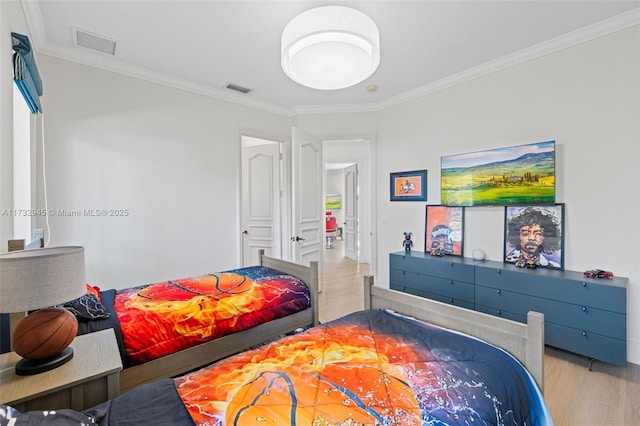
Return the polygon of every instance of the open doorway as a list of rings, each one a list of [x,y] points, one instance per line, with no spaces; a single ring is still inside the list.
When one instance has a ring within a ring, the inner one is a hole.
[[[246,266],[256,264],[258,251],[263,248],[267,254],[291,260],[291,237],[297,233],[292,233],[291,217],[292,187],[286,183],[292,178],[288,138],[266,137],[242,134],[240,239],[241,237],[241,263]],[[373,242],[374,205],[372,160],[373,154],[373,139],[357,139],[323,140],[320,152],[323,169],[318,176],[321,186],[316,202],[306,202],[305,206],[315,205],[320,211],[325,210],[327,171],[324,166],[340,171],[341,186],[336,192],[346,195],[347,182],[353,182],[353,201],[357,206],[357,213],[350,217],[347,210],[341,211],[338,221],[342,234],[342,239],[338,238],[340,258],[351,259],[358,265],[365,264],[369,266],[374,260],[373,251],[375,246]],[[345,243],[348,239],[347,233],[353,237],[352,253],[347,257]],[[320,237],[320,262],[324,256],[321,232]],[[323,265],[322,272],[326,273],[330,265]],[[346,168],[352,168],[353,172],[349,172]]]
[[[358,180],[357,163],[326,163],[324,183],[325,189],[325,213],[326,225],[325,229],[326,237],[325,252],[332,249],[331,255],[337,256],[339,251],[339,257],[347,257],[356,262],[359,262],[358,197]]]
[[[324,187],[325,197],[333,195],[340,199],[340,207],[326,210],[336,217],[341,236],[336,237],[337,243],[336,248],[341,251],[343,257],[348,257],[359,263],[370,263],[373,258],[372,226],[373,220],[372,209],[373,189],[369,183],[373,181],[371,172],[372,143],[371,139],[343,139],[339,140],[323,140],[323,148],[325,168]]]
[[[325,209],[336,215],[338,224],[342,227],[342,238],[336,235],[335,248],[325,248],[323,255],[323,292],[319,294],[320,317],[321,322],[326,322],[363,308],[364,293],[363,284],[363,276],[373,271],[375,258],[372,254],[375,246],[373,242],[374,204],[373,175],[373,139],[359,139],[357,140],[342,140],[324,141],[323,147],[325,170],[325,194],[340,195],[340,207],[335,209]],[[347,227],[353,234],[353,253],[348,255],[348,244]],[[351,199],[356,206],[350,206]]]

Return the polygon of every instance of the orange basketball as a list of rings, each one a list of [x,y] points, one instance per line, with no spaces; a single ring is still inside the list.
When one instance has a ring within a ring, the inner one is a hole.
[[[18,323],[12,335],[11,341],[13,350],[19,355],[25,358],[35,360],[45,359],[53,356],[61,352],[72,342],[76,335],[78,328],[78,323],[74,315],[65,309],[55,308],[45,308],[32,313]]]

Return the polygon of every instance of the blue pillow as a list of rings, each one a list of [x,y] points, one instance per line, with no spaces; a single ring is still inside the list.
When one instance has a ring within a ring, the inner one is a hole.
[[[107,309],[98,299],[94,294],[88,293],[79,298],[61,305],[58,305],[58,307],[66,309],[79,318],[89,320],[104,319],[110,317],[110,313]]]

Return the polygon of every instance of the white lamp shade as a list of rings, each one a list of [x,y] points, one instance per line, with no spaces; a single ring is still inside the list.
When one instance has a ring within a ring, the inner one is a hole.
[[[352,86],[366,79],[374,73],[380,63],[380,52],[379,31],[374,21],[362,12],[342,6],[325,6],[309,10],[293,18],[283,30],[281,44],[281,62],[285,74],[295,81],[305,86],[322,90],[335,90]]]
[[[70,301],[82,296],[86,293],[86,286],[84,248],[78,246],[56,247],[19,251],[0,254],[0,313],[21,312],[38,309]]]

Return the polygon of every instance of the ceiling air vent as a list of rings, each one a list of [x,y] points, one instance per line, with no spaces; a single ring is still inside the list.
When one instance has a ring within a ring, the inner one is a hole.
[[[245,94],[250,92],[252,90],[232,83],[227,83],[224,87],[228,89],[232,90]]]
[[[75,45],[112,55],[115,55],[116,42],[105,37],[99,35],[75,28],[73,28],[73,37]]]

